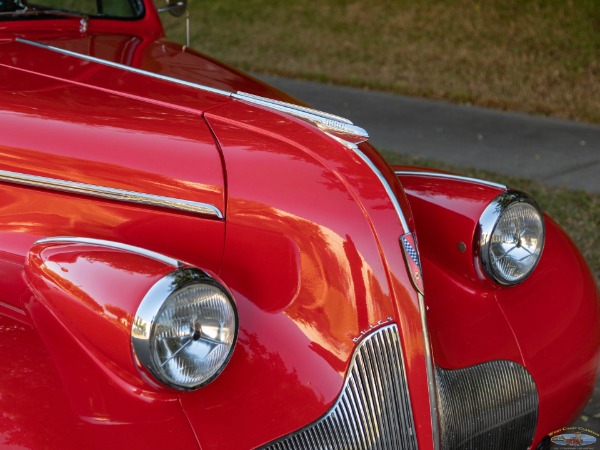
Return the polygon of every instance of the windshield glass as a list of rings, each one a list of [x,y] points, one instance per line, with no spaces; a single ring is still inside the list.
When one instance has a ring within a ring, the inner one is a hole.
[[[32,15],[49,13],[53,11],[69,12],[78,15],[84,15],[91,18],[99,17],[108,18],[133,19],[143,16],[143,5],[141,0],[36,0],[32,1],[24,0],[0,0],[0,14],[2,19],[24,17]]]

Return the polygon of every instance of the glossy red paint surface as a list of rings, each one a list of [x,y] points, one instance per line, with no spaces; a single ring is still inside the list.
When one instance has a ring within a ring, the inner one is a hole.
[[[404,229],[380,180],[356,152],[304,121],[220,95],[14,41],[15,36],[226,91],[244,91],[288,101],[292,98],[213,60],[165,40],[152,3],[139,21],[92,20],[87,34],[78,32],[78,20],[0,22],[0,119],[4,127],[0,143],[0,170],[22,173],[212,204],[224,214],[223,220],[165,209],[0,182],[0,364],[7,369],[0,374],[0,446],[22,448],[255,448],[301,428],[324,415],[339,395],[356,342],[372,328],[395,321],[399,328],[419,449],[433,449],[424,337],[417,295],[408,275],[399,237],[408,232],[416,234],[422,259],[430,339],[435,363],[446,369],[461,368],[495,359],[508,359],[524,365],[534,377],[540,396],[540,416],[535,441],[570,421],[590,391],[597,368],[600,343],[597,289],[577,250],[548,218],[548,241],[536,273],[521,285],[505,289],[484,276],[474,253],[475,228],[481,212],[500,191],[478,183],[410,176],[399,180],[368,142],[359,149],[386,181],[401,206],[409,229]],[[238,341],[230,363],[216,380],[198,391],[181,393],[160,386],[138,371],[130,346],[131,319],[146,291],[172,267],[130,252],[89,245],[34,244],[40,238],[63,235],[97,238],[138,246],[170,256],[217,275],[233,294],[240,317]]]
[[[0,301],[22,311],[27,298],[21,276],[25,255],[37,239],[55,236],[81,236],[127,243],[168,255],[210,270],[217,271],[221,263],[224,238],[224,225],[222,221],[197,217],[192,215],[147,208],[110,201],[85,198],[80,196],[2,184],[0,188],[0,201],[3,205],[0,226],[0,241],[2,245],[0,256],[0,271],[11,276],[0,279],[2,290]]]
[[[84,36],[74,36],[70,39],[52,39],[52,37],[40,37],[39,42],[73,52],[115,62],[146,71],[159,74],[229,92],[243,91],[286,101],[298,101],[288,95],[252,77],[192,49],[164,39],[156,40],[152,37],[141,37],[136,34],[92,34]],[[193,89],[187,89],[184,95],[174,95],[171,84],[154,80],[146,84],[150,87],[145,90],[139,89],[145,99],[161,98],[178,106],[186,105],[197,110],[203,103],[202,95],[195,94]],[[130,89],[134,87],[113,78],[97,76],[95,82],[126,86]],[[138,82],[144,84],[144,78],[137,77]],[[64,64],[54,69],[60,71]],[[219,97],[210,96],[212,101]]]
[[[197,448],[197,443],[181,409],[177,393],[150,387],[133,365],[130,336],[131,323],[139,302],[150,286],[161,277],[173,270],[171,266],[128,252],[87,245],[69,244],[42,244],[33,247],[27,258],[24,276],[31,293],[23,305],[35,328],[0,315],[0,358],[3,368],[0,385],[0,403],[3,414],[0,419],[0,445],[21,448],[96,448],[169,447],[174,440],[190,448]]]
[[[459,181],[417,176],[400,176],[412,207],[419,235],[427,290],[428,320],[436,364],[447,369],[461,368],[496,359],[507,359],[523,364],[534,378],[539,394],[539,408],[538,425],[534,442],[538,442],[547,434],[573,422],[593,390],[600,359],[600,314],[598,292],[595,282],[581,255],[567,235],[550,218],[546,217],[546,242],[540,262],[530,277],[518,286],[509,287],[493,284],[482,272],[474,253],[477,219],[485,207],[501,191],[485,186]],[[464,242],[467,250],[460,252],[458,242]]]
[[[507,359],[522,363],[522,359],[511,329],[494,297],[494,293],[499,287],[482,274],[474,260],[477,221],[486,206],[503,191],[493,187],[437,177],[399,176],[409,200],[415,217],[419,247],[423,260],[423,275],[425,282],[425,297],[428,308],[428,320],[435,363],[444,369],[457,369],[496,359]],[[460,248],[460,243],[464,244],[464,252]]]
[[[211,135],[201,117],[201,111],[184,111],[166,104],[159,105],[154,102],[126,96],[108,87],[102,90],[86,85],[93,84],[97,71],[92,70],[91,81],[86,73],[90,68],[83,63],[81,72],[69,65],[50,59],[51,67],[69,67],[71,73],[54,73],[51,77],[10,69],[7,76],[14,80],[0,91],[0,117],[9,132],[4,134],[0,150],[3,156],[0,169],[109,187],[213,204],[224,211],[224,183],[220,158]],[[147,88],[131,79],[128,85],[142,90]],[[14,43],[15,52],[23,51],[25,44]],[[81,84],[73,84],[72,80],[87,80]],[[10,50],[0,58],[10,59]],[[100,71],[100,77],[111,76]],[[164,95],[173,95],[169,89]],[[178,124],[177,132],[172,126]]]
[[[138,412],[135,422],[115,422],[91,419],[74,415],[72,400],[82,402],[91,398],[74,391],[75,387],[103,395],[114,395],[114,388],[105,390],[95,384],[99,378],[90,378],[88,369],[95,363],[81,353],[76,353],[81,350],[70,344],[70,337],[49,318],[38,317],[44,322],[43,328],[34,328],[0,314],[0,359],[3,369],[0,374],[0,447],[8,449],[66,449],[89,448],[94,449],[169,448],[174,441],[187,448],[198,448],[197,442],[176,402],[161,402],[161,420],[146,420],[146,416],[139,411],[149,411],[148,419],[159,408],[143,398],[138,398]],[[69,369],[79,371],[79,382],[74,385],[65,385],[64,372],[59,371],[59,367],[64,371]],[[46,347],[52,344],[41,331],[66,344],[60,350],[60,354],[49,352]],[[69,364],[65,356],[77,357],[76,364]],[[100,411],[106,404],[95,404]]]
[[[131,330],[133,318],[142,298],[157,281],[175,269],[165,263],[126,251],[88,244],[58,243],[43,243],[34,245],[28,254],[25,267],[25,278],[33,296],[25,306],[26,310],[38,308],[30,302],[39,302],[58,322],[64,326],[81,347],[104,366],[112,368],[116,376],[137,389],[143,389],[146,385],[142,381],[131,357]],[[97,412],[89,411],[81,414],[92,418]],[[126,415],[131,413],[124,408],[120,412]]]
[[[401,326],[415,414],[418,418],[418,436],[423,449],[432,444],[421,332],[415,294],[406,275],[403,259],[397,239],[404,231],[383,188],[374,175],[352,152],[309,127],[294,120],[237,102],[226,105],[205,114],[227,161],[229,207],[224,265],[220,275],[237,298],[241,324],[238,346],[230,364],[231,370],[210,386],[181,400],[205,448],[250,448],[296,430],[320,417],[333,402],[340,391],[356,338],[378,322],[397,321]],[[237,422],[238,433],[222,436],[216,424],[228,419]],[[230,404],[224,403],[220,392],[228,385]],[[278,123],[277,132],[263,125]],[[246,377],[230,378],[242,372]]]
[[[600,317],[599,297],[596,283],[583,258],[573,243],[550,218],[546,218],[547,239],[542,258],[534,273],[514,291],[506,289],[499,290],[495,296],[513,330],[527,368],[534,377],[540,393],[540,416],[538,422],[537,438],[541,439],[547,434],[560,428],[562,424],[574,421],[593,390],[600,359],[600,328],[598,324]]]

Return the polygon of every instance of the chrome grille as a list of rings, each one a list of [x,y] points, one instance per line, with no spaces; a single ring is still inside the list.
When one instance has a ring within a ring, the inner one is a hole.
[[[531,376],[524,367],[511,361],[498,360],[463,369],[451,370],[436,369],[440,425],[442,441],[442,448],[457,450],[484,450],[526,449],[531,445],[536,427],[538,407],[538,398],[536,386]]]
[[[417,447],[411,408],[405,374],[403,356],[396,324],[381,328],[364,338],[357,347],[353,355],[347,377],[341,393],[333,407],[322,417],[310,425],[262,448],[272,450],[330,449],[375,450],[416,450]]]

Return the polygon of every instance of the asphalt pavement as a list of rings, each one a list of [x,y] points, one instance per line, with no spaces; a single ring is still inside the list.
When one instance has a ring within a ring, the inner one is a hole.
[[[416,155],[465,167],[473,167],[499,173],[537,180],[545,184],[600,193],[600,126],[471,106],[408,97],[379,92],[262,75],[255,76],[320,110],[345,117],[369,132],[370,142],[378,148],[400,153]],[[593,395],[583,413],[573,425],[600,432],[600,378]]]
[[[369,132],[370,142],[378,148],[400,153],[416,155],[464,167],[473,167],[524,178],[534,179],[552,186],[562,186],[600,194],[600,126],[517,113],[512,113],[466,105],[457,105],[446,102],[421,99],[379,92],[261,75],[257,75],[261,79],[318,109],[345,117]]]

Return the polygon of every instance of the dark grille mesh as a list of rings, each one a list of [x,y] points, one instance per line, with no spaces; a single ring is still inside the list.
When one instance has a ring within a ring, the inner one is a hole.
[[[436,369],[441,438],[443,449],[462,450],[513,450],[526,449],[531,445],[537,421],[538,401],[536,386],[531,376],[524,367],[514,362],[498,360],[459,370],[450,370]]]

